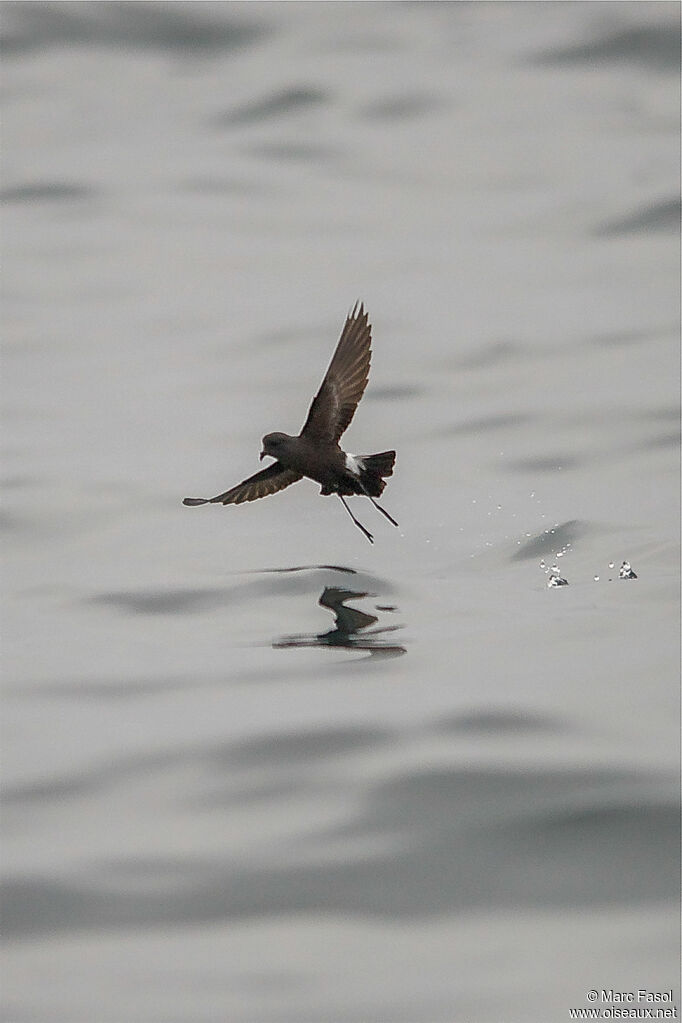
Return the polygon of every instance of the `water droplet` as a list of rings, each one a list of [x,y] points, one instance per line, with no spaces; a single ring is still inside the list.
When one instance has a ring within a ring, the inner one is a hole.
[[[597,582],[600,580],[600,576],[598,574],[594,576],[594,581]]]
[[[543,558],[540,562],[540,568],[544,570],[546,569],[546,563]]]
[[[609,569],[613,569],[615,566],[614,562],[612,561],[611,560],[608,564]]]

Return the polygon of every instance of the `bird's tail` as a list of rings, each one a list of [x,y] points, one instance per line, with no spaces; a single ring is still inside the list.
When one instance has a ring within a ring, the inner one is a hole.
[[[375,454],[358,456],[362,467],[360,480],[366,493],[371,496],[376,497],[381,495],[386,485],[384,477],[392,476],[396,453],[392,450]]]

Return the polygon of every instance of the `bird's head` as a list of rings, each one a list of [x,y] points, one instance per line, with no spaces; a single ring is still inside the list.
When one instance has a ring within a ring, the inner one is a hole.
[[[266,455],[278,459],[286,449],[288,443],[291,439],[287,434],[275,432],[265,435],[262,439],[262,449],[260,455],[261,461]]]

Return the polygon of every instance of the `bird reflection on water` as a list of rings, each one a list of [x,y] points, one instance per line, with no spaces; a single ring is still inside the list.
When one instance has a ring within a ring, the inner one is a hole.
[[[317,604],[332,611],[335,617],[335,628],[321,634],[306,634],[286,636],[272,643],[274,648],[330,646],[362,651],[387,656],[398,656],[406,653],[406,648],[400,645],[387,643],[377,637],[399,630],[402,626],[394,625],[368,629],[379,620],[376,615],[368,614],[358,609],[346,605],[346,601],[353,599],[357,600],[372,595],[365,592],[353,591],[336,587],[325,587]],[[390,610],[382,606],[376,610]]]

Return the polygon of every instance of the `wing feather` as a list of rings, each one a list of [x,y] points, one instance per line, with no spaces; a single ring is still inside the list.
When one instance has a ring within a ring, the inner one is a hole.
[[[290,469],[285,468],[280,462],[276,461],[271,465],[245,480],[229,490],[210,499],[190,498],[185,498],[182,504],[190,506],[202,505],[207,503],[236,504],[253,501],[273,494],[287,487],[302,478],[302,474]]]
[[[333,356],[319,390],[312,403],[301,434],[319,441],[336,443],[350,423],[367,384],[371,360],[371,327],[362,302],[356,304],[346,321]]]

